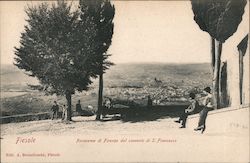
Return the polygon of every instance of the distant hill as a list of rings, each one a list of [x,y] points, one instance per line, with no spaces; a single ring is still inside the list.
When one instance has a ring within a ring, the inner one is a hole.
[[[38,82],[36,78],[32,77],[31,77],[27,75],[22,71],[13,65],[1,65],[1,90],[10,90],[8,89],[22,90],[26,88],[28,83],[31,84],[37,84]]]
[[[196,64],[157,64],[151,63],[153,64],[121,64],[113,66],[107,72],[104,76],[106,86],[116,85],[119,86],[130,83],[136,84],[143,84],[147,83],[148,84],[152,82],[156,78],[161,81],[170,84],[175,84],[179,82],[186,83],[187,85],[191,85],[191,83],[196,82],[199,86],[199,83],[208,83],[211,81],[210,64],[206,63]]]
[[[179,82],[191,79],[195,81],[196,80],[209,81],[211,80],[210,71],[210,66],[208,63],[194,64],[169,64],[159,63],[161,64],[151,63],[153,64],[147,63],[136,64],[118,64],[110,68],[104,76],[105,81],[103,82],[107,86],[121,86],[129,83],[133,85],[140,84],[144,84],[153,80],[156,78],[163,81],[168,82]],[[13,65],[1,65],[1,90],[16,89],[20,89],[27,88],[27,84],[37,84],[38,82],[36,78],[26,75],[25,72],[19,69]],[[94,80],[93,87],[97,86],[98,82]]]

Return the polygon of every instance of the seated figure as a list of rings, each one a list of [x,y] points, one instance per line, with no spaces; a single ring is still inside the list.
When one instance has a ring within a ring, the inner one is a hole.
[[[186,121],[188,117],[188,115],[193,114],[197,112],[199,108],[199,104],[197,100],[195,98],[195,94],[193,93],[191,93],[189,94],[190,98],[190,102],[191,104],[187,107],[189,108],[185,109],[184,113],[180,115],[179,120],[175,121],[175,122],[180,123],[183,125],[179,128],[185,128],[186,126]]]

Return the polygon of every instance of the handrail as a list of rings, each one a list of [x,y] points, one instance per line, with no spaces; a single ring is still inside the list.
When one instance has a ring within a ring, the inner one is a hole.
[[[23,114],[13,115],[0,117],[0,119],[10,118],[21,117],[30,116],[41,115],[46,114],[50,114],[50,112],[42,112],[40,113],[35,113]]]

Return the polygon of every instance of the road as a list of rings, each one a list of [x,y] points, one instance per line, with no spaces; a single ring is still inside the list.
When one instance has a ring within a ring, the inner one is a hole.
[[[192,130],[196,127],[198,120],[198,115],[191,116],[188,120],[187,128],[183,129],[179,129],[179,124],[173,122],[177,118],[164,118],[154,121],[124,122],[119,120],[100,122],[94,121],[95,116],[89,117],[73,117],[74,122],[66,124],[58,120],[54,121],[50,120],[5,124],[1,126],[1,138],[2,147],[1,156],[4,161],[15,162],[62,162],[60,161],[69,162],[249,162],[249,108],[236,110],[232,109],[226,109],[219,111],[213,111],[208,115],[207,124],[207,129],[204,134]],[[42,153],[47,156],[26,156],[18,157],[15,155],[20,154],[32,154]],[[31,140],[35,138],[35,142],[27,143],[28,140]],[[6,153],[11,153],[15,156],[6,156]],[[50,156],[49,153],[53,153],[58,156]]]

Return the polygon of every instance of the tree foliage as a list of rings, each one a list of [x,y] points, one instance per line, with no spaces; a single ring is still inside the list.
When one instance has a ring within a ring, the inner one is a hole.
[[[28,17],[27,21],[28,25],[25,26],[25,31],[21,34],[20,47],[15,49],[15,65],[19,68],[28,71],[30,75],[38,78],[46,92],[51,94],[55,93],[58,95],[64,95],[67,90],[73,93],[77,90],[78,91],[86,90],[91,82],[90,78],[95,76],[93,72],[88,69],[90,64],[88,62],[94,49],[93,45],[95,32],[94,25],[89,22],[79,20],[79,12],[75,11],[71,12],[71,7],[64,3],[53,4],[51,8],[45,3],[38,6],[30,6],[25,10]]]
[[[98,73],[99,74],[103,73],[106,70],[112,65],[114,64],[107,60],[110,55],[111,54],[107,54],[107,51],[110,46],[112,42],[113,31],[114,27],[113,18],[114,18],[115,10],[114,6],[111,4],[109,0],[80,0],[81,18],[82,20],[91,19],[95,25],[96,27],[96,31],[97,31],[95,39],[96,49],[94,56],[95,54],[95,66],[97,67]]]
[[[235,33],[242,19],[242,16],[244,12],[244,8],[247,2],[246,0],[191,0],[193,12],[194,14],[194,19],[199,26],[201,30],[208,32],[212,37],[221,42],[224,42],[231,36]]]

